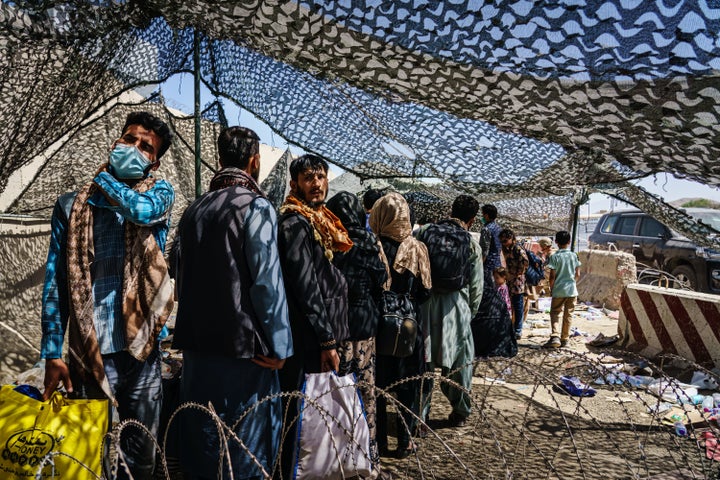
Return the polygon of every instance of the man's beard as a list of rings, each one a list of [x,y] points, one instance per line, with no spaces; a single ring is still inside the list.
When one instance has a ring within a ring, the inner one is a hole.
[[[308,201],[303,191],[297,190],[296,194],[303,202],[311,208],[313,209],[317,209],[323,205],[324,204],[324,200],[316,201]]]

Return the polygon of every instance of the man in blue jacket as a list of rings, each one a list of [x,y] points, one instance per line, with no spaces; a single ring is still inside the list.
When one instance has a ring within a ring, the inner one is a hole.
[[[156,179],[150,174],[160,166],[160,159],[171,145],[172,135],[166,124],[148,112],[136,112],[128,115],[120,137],[113,144],[107,163],[103,164],[93,179],[78,192],[61,195],[56,203],[51,220],[52,230],[42,300],[42,325],[41,358],[45,359],[44,399],[49,398],[61,381],[70,395],[83,398],[108,398],[117,409],[120,420],[137,419],[156,437],[162,398],[160,360],[157,337],[173,308],[173,291],[163,253],[168,230],[170,209],[174,201],[174,191],[168,182]],[[134,479],[152,478],[155,455],[153,439],[124,430],[120,446]],[[62,360],[63,341],[67,329],[69,365]],[[125,469],[120,467],[117,478],[125,476]]]

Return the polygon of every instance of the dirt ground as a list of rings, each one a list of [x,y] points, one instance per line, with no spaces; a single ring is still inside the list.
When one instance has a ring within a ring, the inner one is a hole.
[[[621,371],[658,379],[676,379],[686,383],[697,366],[670,362],[659,363],[630,353],[616,350],[613,345],[591,346],[586,343],[601,334],[609,338],[617,333],[617,312],[580,304],[574,314],[572,335],[566,348],[554,350],[542,348],[550,333],[548,312],[530,311],[516,357],[478,360],[473,364],[472,413],[465,426],[453,428],[447,423],[450,407],[440,389],[442,379],[436,376],[426,438],[415,436],[416,453],[401,460],[389,457],[382,457],[382,471],[397,479],[461,479],[472,478],[537,479],[660,479],[720,478],[717,461],[708,459],[709,442],[704,437],[709,433],[720,437],[716,421],[705,418],[694,405],[676,406],[668,412],[653,413],[665,403],[642,388],[636,388],[628,383],[598,384],[596,380]],[[562,375],[576,377],[597,391],[592,397],[569,396],[557,387]],[[394,398],[388,397],[390,449],[394,450],[398,425]],[[686,420],[689,437],[679,437],[664,418],[674,412]]]
[[[417,447],[416,454],[401,460],[382,458],[383,470],[392,474],[393,478],[422,478],[445,479],[472,478],[649,478],[657,479],[718,478],[718,463],[707,458],[704,443],[705,430],[718,435],[718,424],[701,416],[693,404],[684,407],[696,422],[688,425],[690,437],[677,437],[673,427],[662,422],[667,413],[653,413],[663,402],[657,397],[628,383],[605,385],[594,383],[609,372],[625,371],[639,375],[686,380],[692,369],[688,366],[665,366],[664,370],[654,363],[628,353],[615,351],[612,345],[594,347],[587,344],[601,333],[607,337],[617,334],[617,312],[579,305],[573,318],[573,335],[566,348],[555,350],[541,348],[549,336],[549,313],[531,311],[525,325],[518,355],[511,359],[490,359],[475,362],[472,393],[473,411],[465,427],[451,428],[448,424],[449,405],[436,382],[428,425],[431,430],[427,437],[414,439]],[[569,396],[557,387],[561,375],[575,376],[598,392],[592,397]]]

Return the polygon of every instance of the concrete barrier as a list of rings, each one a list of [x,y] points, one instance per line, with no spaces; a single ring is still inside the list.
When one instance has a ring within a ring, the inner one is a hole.
[[[587,301],[600,304],[610,309],[616,310],[620,308],[620,301],[622,293],[626,286],[637,281],[637,273],[634,256],[630,253],[602,250],[585,250],[577,253],[582,264],[578,284],[578,299],[583,302]]]
[[[720,295],[716,295],[638,284],[630,284],[622,294],[618,328],[622,347],[652,357],[660,353],[673,353],[707,367],[720,367]]]

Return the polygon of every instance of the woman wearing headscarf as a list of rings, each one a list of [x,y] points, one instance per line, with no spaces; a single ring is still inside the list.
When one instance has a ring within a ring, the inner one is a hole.
[[[518,347],[510,312],[505,301],[496,287],[495,281],[488,271],[484,271],[483,294],[478,312],[471,322],[471,329],[473,337],[475,358],[498,357],[505,357],[510,358],[517,355]]]
[[[373,466],[377,468],[380,460],[376,440],[375,391],[375,340],[380,314],[379,303],[388,274],[381,258],[381,250],[376,236],[365,228],[366,216],[363,206],[357,196],[347,192],[341,191],[331,198],[326,205],[341,221],[353,243],[353,247],[347,252],[336,253],[333,258],[333,263],[344,275],[348,285],[348,322],[350,334],[349,339],[341,343],[338,349],[340,360],[339,375],[354,373],[357,379],[366,413],[370,436],[370,454]]]
[[[418,306],[429,298],[431,286],[430,265],[426,246],[413,237],[408,204],[402,195],[393,192],[385,195],[375,203],[369,218],[369,223],[372,230],[380,239],[390,273],[390,290],[400,294],[410,294],[416,311]],[[382,355],[377,355],[376,378],[376,385],[383,389],[404,378],[420,376],[424,371],[424,342],[422,332],[419,332],[413,353],[408,357],[400,358]],[[397,384],[392,389],[397,393],[398,401],[406,408],[397,408],[402,414],[403,421],[399,417],[397,430],[398,446],[395,456],[402,459],[413,452],[414,448],[410,440],[410,432],[414,429],[419,412],[420,380],[412,380]],[[377,398],[377,441],[381,454],[388,455],[386,396],[380,394]]]

